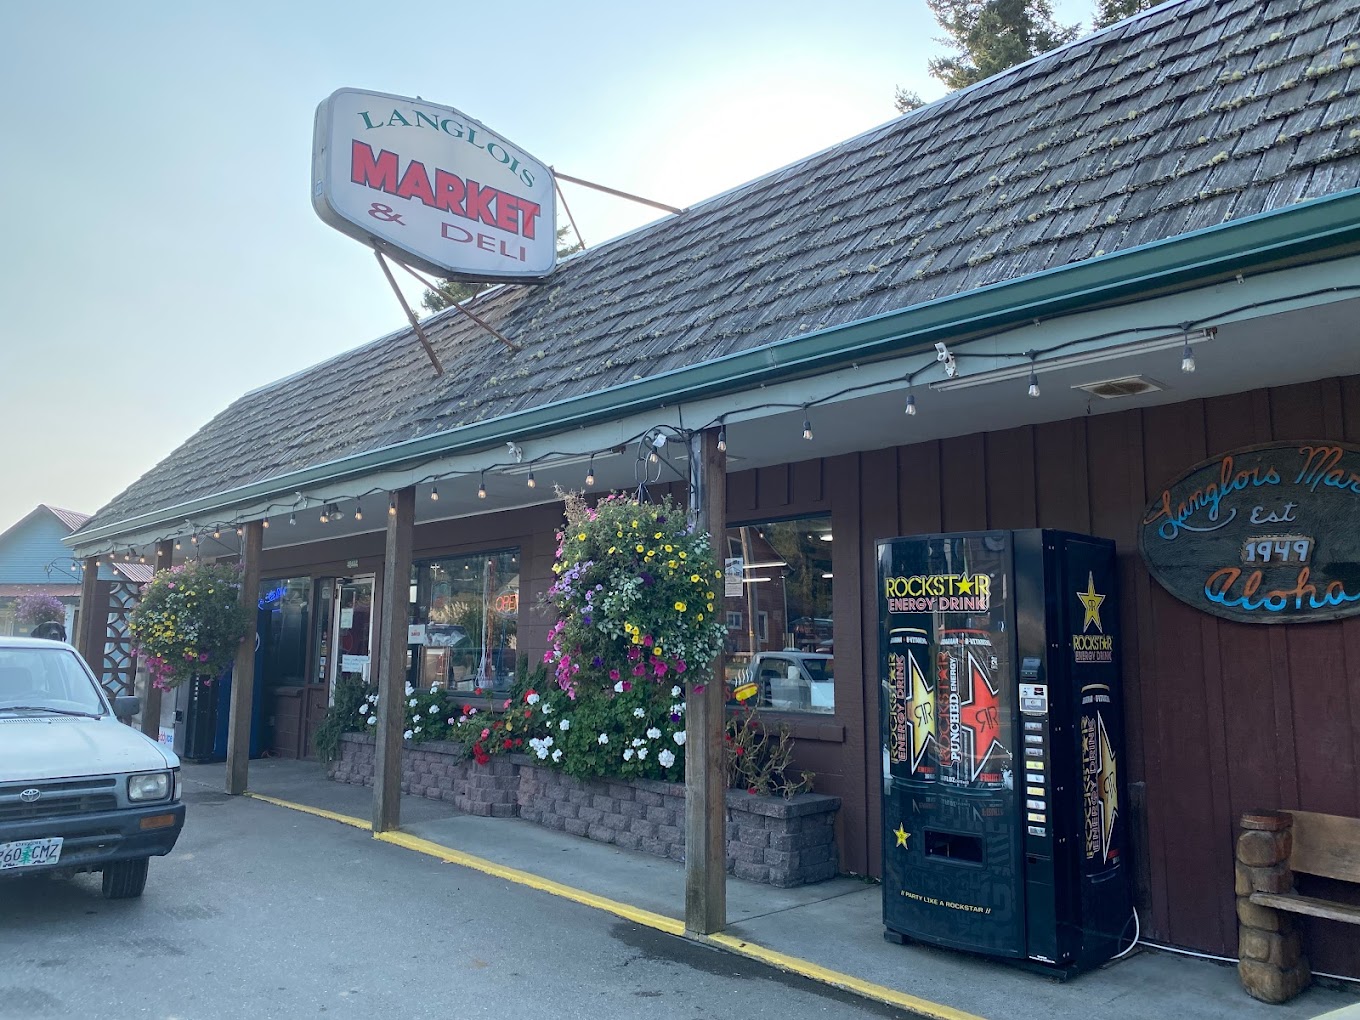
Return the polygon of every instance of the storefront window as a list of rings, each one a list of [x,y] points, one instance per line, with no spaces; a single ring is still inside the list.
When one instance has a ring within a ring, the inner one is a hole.
[[[258,604],[259,657],[262,682],[267,686],[300,686],[307,682],[307,650],[309,635],[309,615],[312,584],[310,577],[266,580],[261,583]]]
[[[726,664],[731,700],[741,699],[775,711],[834,713],[834,654],[832,618],[832,527],[828,516],[738,526],[727,529],[724,569],[724,609],[727,625]]]
[[[513,683],[517,657],[517,627],[520,604],[520,560],[518,548],[421,562],[414,567],[417,598],[412,613],[411,651],[411,682],[423,690],[436,681],[452,691],[506,693]]]

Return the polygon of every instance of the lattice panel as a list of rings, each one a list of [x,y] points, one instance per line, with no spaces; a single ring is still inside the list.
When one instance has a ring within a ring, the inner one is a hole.
[[[109,697],[135,694],[136,658],[128,625],[129,616],[138,601],[139,585],[130,582],[121,581],[112,583],[109,593],[107,621],[103,661],[99,679]]]

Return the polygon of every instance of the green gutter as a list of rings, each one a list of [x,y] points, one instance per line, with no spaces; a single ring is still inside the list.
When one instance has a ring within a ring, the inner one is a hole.
[[[65,543],[76,546],[224,510],[329,481],[339,481],[382,470],[397,470],[436,455],[463,453],[616,419],[634,412],[733,393],[754,387],[929,348],[936,342],[1092,309],[1155,292],[1181,291],[1242,272],[1360,244],[1360,192],[1359,188],[1028,276],[945,297],[580,396],[325,463],[72,535]]]

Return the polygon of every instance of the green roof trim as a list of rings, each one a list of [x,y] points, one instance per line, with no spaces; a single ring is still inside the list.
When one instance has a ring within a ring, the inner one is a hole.
[[[1159,241],[921,303],[597,391],[317,465],[78,533],[66,543],[83,546],[132,532],[240,506],[322,482],[339,481],[382,470],[396,470],[434,456],[467,452],[599,423],[660,406],[737,393],[754,386],[791,380],[861,363],[929,349],[936,342],[989,333],[1018,324],[1114,305],[1132,299],[1204,285],[1244,272],[1334,254],[1360,244],[1360,187]]]

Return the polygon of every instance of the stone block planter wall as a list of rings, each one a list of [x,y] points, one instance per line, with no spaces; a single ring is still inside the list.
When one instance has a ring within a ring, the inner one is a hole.
[[[458,746],[434,742],[404,747],[402,791],[448,802],[461,812],[496,817],[513,816],[593,840],[684,861],[684,785],[645,780],[581,780],[534,764],[531,758],[518,755],[496,757],[485,767],[464,759]],[[826,880],[838,873],[833,823],[840,799],[820,794],[801,794],[790,799],[754,796],[740,791],[727,791],[727,871],[739,878],[785,887]],[[342,739],[339,759],[328,766],[331,779],[371,786],[374,767],[374,739],[366,734],[345,734]]]

